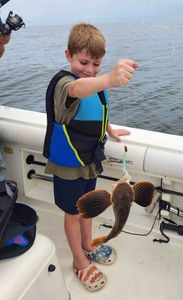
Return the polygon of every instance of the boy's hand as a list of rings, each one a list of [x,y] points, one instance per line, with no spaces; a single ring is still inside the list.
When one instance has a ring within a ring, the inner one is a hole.
[[[121,142],[121,140],[120,136],[129,135],[131,134],[131,132],[127,130],[123,129],[113,129],[112,133],[111,131],[109,135],[109,136],[115,139],[116,141]]]
[[[109,87],[118,87],[122,85],[127,85],[131,79],[134,71],[138,66],[138,65],[135,61],[126,59],[122,60],[119,60],[112,70],[112,71],[108,73]]]
[[[111,128],[113,127],[109,124],[111,123],[108,123],[107,128],[107,132],[109,135],[111,137],[115,139],[120,142],[121,141],[120,136],[129,135],[131,134],[131,132],[125,129]]]

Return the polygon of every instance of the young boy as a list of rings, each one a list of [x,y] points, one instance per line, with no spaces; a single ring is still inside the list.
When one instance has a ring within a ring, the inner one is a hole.
[[[72,28],[68,40],[68,46],[65,52],[66,58],[70,65],[70,72],[62,70],[55,75],[48,86],[46,98],[47,120],[48,121],[44,149],[44,154],[48,159],[48,161],[45,172],[53,175],[55,203],[59,207],[65,212],[65,231],[73,256],[73,268],[74,272],[86,289],[93,291],[102,288],[106,281],[106,277],[91,261],[108,265],[114,262],[116,257],[116,253],[114,249],[107,245],[102,245],[95,249],[91,246],[92,238],[92,223],[91,219],[82,219],[78,213],[76,205],[77,200],[85,193],[91,190],[95,189],[97,176],[102,172],[102,168],[101,161],[105,159],[104,152],[104,146],[106,139],[106,129],[109,135],[119,140],[119,135],[131,134],[125,130],[116,130],[111,127],[108,121],[108,102],[106,89],[128,84],[137,65],[133,60],[120,60],[109,73],[96,77],[101,68],[102,59],[105,53],[105,41],[101,32],[95,27],[89,24],[79,23]]]

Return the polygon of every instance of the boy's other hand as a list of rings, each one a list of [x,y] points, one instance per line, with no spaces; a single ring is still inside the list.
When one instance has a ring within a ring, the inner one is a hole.
[[[124,60],[119,60],[112,70],[108,73],[109,87],[118,87],[122,85],[127,85],[131,79],[134,71],[138,66],[138,65],[135,61],[127,59],[122,59]]]
[[[130,135],[131,133],[130,131],[123,129],[113,129],[109,134],[109,136],[115,139],[116,141],[121,142],[121,136],[123,136]]]
[[[131,134],[131,132],[125,129],[121,128],[113,128],[109,122],[108,123],[107,128],[107,132],[109,136],[120,142],[121,142],[121,140],[120,136],[129,135]]]

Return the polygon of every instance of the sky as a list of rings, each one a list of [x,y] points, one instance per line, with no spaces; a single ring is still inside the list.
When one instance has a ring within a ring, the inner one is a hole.
[[[10,0],[7,4],[2,7],[0,16],[3,22],[4,22],[10,10],[22,17],[27,26],[31,26],[71,24],[78,22],[103,23],[107,23],[129,21],[176,20],[174,19],[183,20],[183,0],[89,0],[16,0]]]

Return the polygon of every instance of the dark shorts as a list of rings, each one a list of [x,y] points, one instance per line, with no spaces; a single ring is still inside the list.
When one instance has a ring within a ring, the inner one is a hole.
[[[75,180],[68,180],[62,179],[54,175],[53,178],[54,190],[55,204],[61,209],[65,212],[69,214],[78,214],[77,208],[76,207],[76,203],[79,198],[85,193],[95,189],[96,185],[96,178],[94,179],[89,179],[79,178]]]

